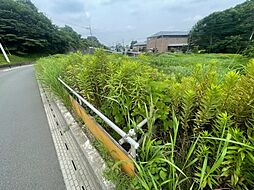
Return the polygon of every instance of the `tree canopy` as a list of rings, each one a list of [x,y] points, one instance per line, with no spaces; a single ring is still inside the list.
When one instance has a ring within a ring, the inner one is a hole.
[[[29,0],[0,0],[0,40],[8,49],[10,51],[17,54],[36,53],[64,53],[70,51],[86,49],[90,46],[98,47],[102,47],[102,44],[98,41],[96,37],[90,37],[87,39],[82,38],[81,35],[74,31],[70,26],[60,27],[52,24],[51,20],[46,17],[43,13],[39,12],[33,3]],[[93,40],[89,39],[92,38]]]
[[[195,46],[199,46],[199,48],[208,51],[206,52],[221,53],[237,53],[241,52],[245,49],[250,45],[250,38],[253,33],[254,29],[254,0],[247,0],[247,1],[233,8],[228,9],[224,11],[218,12],[213,13],[199,21],[193,28],[190,33],[190,41],[191,45]]]

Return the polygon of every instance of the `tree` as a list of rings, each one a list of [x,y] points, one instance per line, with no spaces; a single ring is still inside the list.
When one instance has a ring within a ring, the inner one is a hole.
[[[133,49],[134,44],[138,43],[137,42],[136,39],[135,41],[131,41],[130,48],[131,49]]]
[[[249,43],[249,39],[254,29],[254,0],[249,0],[235,7],[221,12],[215,12],[199,21],[193,28],[190,33],[190,41],[192,46],[199,46],[200,49],[204,49],[208,52],[212,52],[216,53],[220,52],[225,53],[235,53],[242,52],[247,47]]]
[[[73,51],[79,49],[83,48],[82,47],[82,40],[81,35],[74,31],[71,27],[66,25],[65,27],[61,28],[60,27],[60,32],[63,33],[64,37],[67,42],[69,50]]]
[[[0,0],[0,38],[8,48],[12,52],[17,54],[38,53],[48,53],[52,54],[59,53],[64,53],[70,51],[74,51],[80,49],[87,48],[89,43],[95,47],[102,46],[98,40],[91,42],[91,40],[86,41],[86,39],[84,39],[70,27],[68,26],[61,28],[54,25],[52,23],[43,13],[39,12],[33,3],[29,0]]]

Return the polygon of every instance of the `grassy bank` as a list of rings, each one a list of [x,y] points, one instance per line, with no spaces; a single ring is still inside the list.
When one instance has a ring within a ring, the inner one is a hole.
[[[8,55],[10,62],[10,64],[20,63],[27,62],[34,62],[38,60],[40,58],[46,56],[42,54],[33,54],[31,55],[22,56],[12,55]],[[0,65],[3,64],[8,64],[6,60],[5,59],[3,54],[0,54]]]
[[[173,55],[159,55],[161,56],[171,56],[164,60],[165,68],[175,68],[169,72],[165,69],[157,69],[157,63],[158,57],[142,56],[134,59],[120,55],[108,55],[98,50],[94,55],[83,55],[78,53],[66,55],[60,55],[38,60],[37,71],[41,80],[60,96],[62,95],[60,86],[56,78],[61,75],[64,81],[100,110],[125,131],[134,129],[141,140],[141,144],[138,150],[136,164],[137,177],[132,180],[129,186],[130,188],[151,190],[150,189],[176,190],[185,189],[254,189],[254,184],[254,71],[254,60],[249,61],[233,55],[200,55],[186,55],[186,62],[182,60],[184,55],[174,55],[180,56],[178,64],[176,58],[171,62]],[[120,137],[103,123],[101,124],[117,141]],[[137,123],[147,118],[148,122],[141,130],[136,128]],[[203,56],[211,57],[211,59],[202,61]],[[188,69],[178,73],[179,67]],[[219,60],[214,61],[215,57]]]

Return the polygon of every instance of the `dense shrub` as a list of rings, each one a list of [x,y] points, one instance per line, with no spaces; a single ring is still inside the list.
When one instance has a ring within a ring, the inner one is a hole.
[[[243,52],[243,55],[250,58],[254,58],[254,43],[253,43],[247,47]]]
[[[165,75],[147,64],[151,57],[143,57],[135,59],[117,55],[108,55],[99,51],[92,55],[71,54],[51,58],[43,59],[38,62],[40,78],[53,88],[55,88],[54,78],[61,75],[64,80],[123,129],[127,131],[145,118],[148,118],[148,123],[141,131],[137,131],[143,138],[142,144],[139,150],[136,165],[138,176],[131,185],[138,189],[206,189],[212,188],[254,189],[254,171],[254,124],[254,60],[250,61],[242,71],[227,68],[223,71],[217,69],[219,63],[213,62],[209,64],[197,64],[190,70],[188,75],[183,74],[178,77],[174,75]],[[57,68],[59,72],[52,72]]]

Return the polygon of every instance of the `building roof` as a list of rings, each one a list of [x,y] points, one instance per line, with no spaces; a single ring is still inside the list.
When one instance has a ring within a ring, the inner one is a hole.
[[[188,46],[188,44],[186,43],[182,43],[180,44],[169,44],[168,47],[177,47]]]
[[[145,42],[138,42],[133,45],[135,46],[146,46],[147,44],[146,40]]]
[[[167,36],[188,36],[189,32],[185,31],[161,31],[157,33],[152,35],[153,36],[149,36],[152,37]]]

